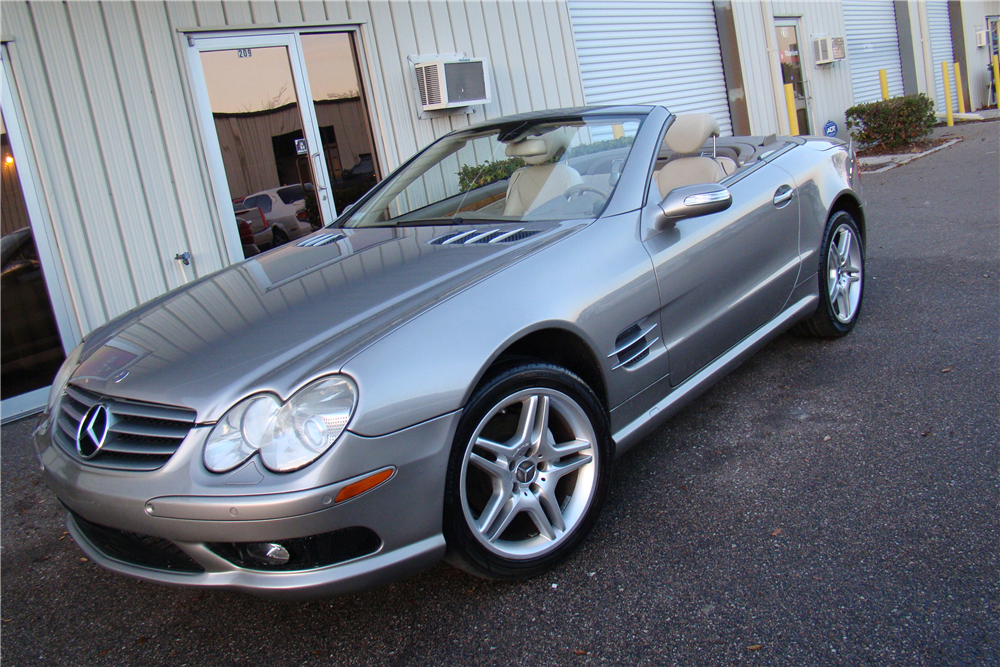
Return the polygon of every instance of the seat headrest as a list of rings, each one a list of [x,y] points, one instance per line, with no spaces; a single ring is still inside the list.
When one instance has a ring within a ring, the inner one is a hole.
[[[507,157],[522,157],[528,165],[539,165],[545,163],[558,153],[568,147],[575,133],[571,128],[561,128],[546,133],[540,136],[529,137],[506,145],[505,152]]]
[[[711,114],[705,113],[678,115],[666,133],[665,141],[669,149],[674,152],[683,154],[696,152],[707,142],[710,137],[719,135],[721,131],[717,121]]]

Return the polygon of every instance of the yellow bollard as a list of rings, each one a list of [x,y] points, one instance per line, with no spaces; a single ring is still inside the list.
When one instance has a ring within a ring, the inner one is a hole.
[[[954,71],[959,113],[964,114],[966,110],[965,109],[963,90],[963,86],[961,76],[960,62],[954,62]]]
[[[879,76],[881,88],[882,100],[884,101],[889,99],[889,92],[887,78],[885,69],[879,69]]]
[[[614,139],[618,139],[624,136],[624,129],[622,124],[615,124],[612,126],[613,136]]]
[[[954,126],[954,122],[953,109],[951,99],[951,90],[948,63],[943,61],[942,63],[944,98],[945,96],[946,108],[946,123],[949,127]]]
[[[795,95],[793,87],[793,84],[789,83],[784,86],[786,102],[790,131],[790,135],[795,136],[799,134],[799,130],[797,116],[795,101]]]
[[[994,55],[992,59],[992,63],[994,82],[994,89],[997,103],[996,105],[999,110],[1000,108],[1000,55]]]

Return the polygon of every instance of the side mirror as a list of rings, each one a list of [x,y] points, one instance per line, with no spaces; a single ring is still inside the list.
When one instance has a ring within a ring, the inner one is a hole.
[[[661,212],[656,221],[656,229],[661,230],[673,225],[677,221],[682,219],[701,216],[726,210],[732,205],[732,196],[726,187],[713,183],[707,183],[681,187],[671,190],[659,205]]]

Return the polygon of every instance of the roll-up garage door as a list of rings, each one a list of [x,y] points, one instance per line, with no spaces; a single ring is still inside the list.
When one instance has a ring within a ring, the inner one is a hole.
[[[892,0],[844,0],[843,4],[846,28],[846,39],[855,104],[881,100],[880,70],[885,68],[890,96],[902,96],[904,92],[901,64],[894,6]]]
[[[732,133],[727,94],[713,2],[680,2],[657,0],[570,0],[569,5],[587,104],[662,104],[674,113],[709,112],[717,119],[724,135]]]
[[[946,111],[942,67],[941,62],[948,62],[953,112],[958,112],[953,64],[954,60],[953,54],[950,17],[947,0],[928,0],[926,7],[931,45],[931,49],[934,71],[936,111],[942,113]]]

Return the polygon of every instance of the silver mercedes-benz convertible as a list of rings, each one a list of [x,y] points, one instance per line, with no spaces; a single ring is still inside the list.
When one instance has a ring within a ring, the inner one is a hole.
[[[410,159],[326,228],[165,295],[93,331],[69,356],[56,378],[34,441],[46,479],[67,510],[69,532],[92,560],[116,572],[153,582],[238,590],[272,598],[299,599],[354,591],[391,581],[446,559],[473,574],[500,579],[531,577],[561,563],[591,531],[607,495],[614,459],[775,336],[792,327],[804,334],[837,338],[852,330],[862,303],[865,223],[856,158],[849,146],[835,139],[792,137],[718,137],[720,127],[709,114],[673,115],[660,106],[561,109],[502,118],[449,133]]]

